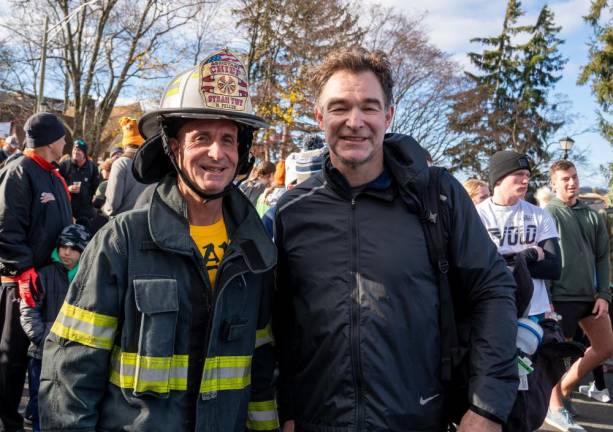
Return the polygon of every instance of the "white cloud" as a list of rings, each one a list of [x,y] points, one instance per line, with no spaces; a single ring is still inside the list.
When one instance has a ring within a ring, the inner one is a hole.
[[[589,12],[590,0],[568,0],[554,3],[551,7],[555,15],[556,23],[562,27],[561,34],[562,37],[569,37],[576,32],[584,29],[584,23],[582,17]]]

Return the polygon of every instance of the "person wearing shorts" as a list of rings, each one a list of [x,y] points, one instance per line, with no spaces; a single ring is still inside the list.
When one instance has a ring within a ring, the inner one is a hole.
[[[584,377],[613,354],[613,334],[609,312],[609,304],[611,300],[611,292],[609,284],[609,240],[604,220],[599,214],[577,199],[579,192],[579,181],[576,168],[573,163],[567,160],[554,162],[550,169],[550,177],[552,186],[556,195],[546,207],[556,221],[559,234],[562,253],[562,272],[559,280],[551,282],[550,290],[555,311],[562,316],[562,325],[566,337],[570,339],[574,334],[578,324],[589,340],[591,346],[587,348],[583,357],[573,363],[567,373],[556,386],[551,396],[547,423],[561,430],[583,431],[584,429],[572,421],[572,417],[563,406],[563,402]]]

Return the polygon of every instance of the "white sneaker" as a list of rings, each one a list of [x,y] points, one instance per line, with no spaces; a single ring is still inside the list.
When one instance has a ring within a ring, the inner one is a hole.
[[[610,395],[608,389],[599,390],[595,388],[595,383],[591,382],[589,386],[585,385],[579,386],[579,392],[593,399],[603,403],[607,403],[611,400]]]

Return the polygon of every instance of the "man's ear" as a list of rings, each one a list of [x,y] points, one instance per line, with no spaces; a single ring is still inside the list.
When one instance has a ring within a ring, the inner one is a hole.
[[[395,111],[395,107],[391,105],[386,109],[385,117],[385,121],[386,129],[390,126],[394,116]]]
[[[320,104],[316,104],[315,109],[315,118],[321,130],[324,130],[323,123],[323,115],[322,108],[318,105]]]
[[[172,137],[171,137],[169,138],[168,139],[168,143],[170,147],[170,149],[176,159],[178,158],[179,152],[179,142],[176,138]]]

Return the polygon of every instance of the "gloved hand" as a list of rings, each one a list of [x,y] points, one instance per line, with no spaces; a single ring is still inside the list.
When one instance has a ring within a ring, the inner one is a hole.
[[[36,283],[38,276],[34,268],[29,268],[31,269],[26,270],[17,276],[16,279],[18,283],[19,291],[20,298],[25,301],[28,306],[32,307],[36,307],[36,301],[38,298],[38,288]]]

